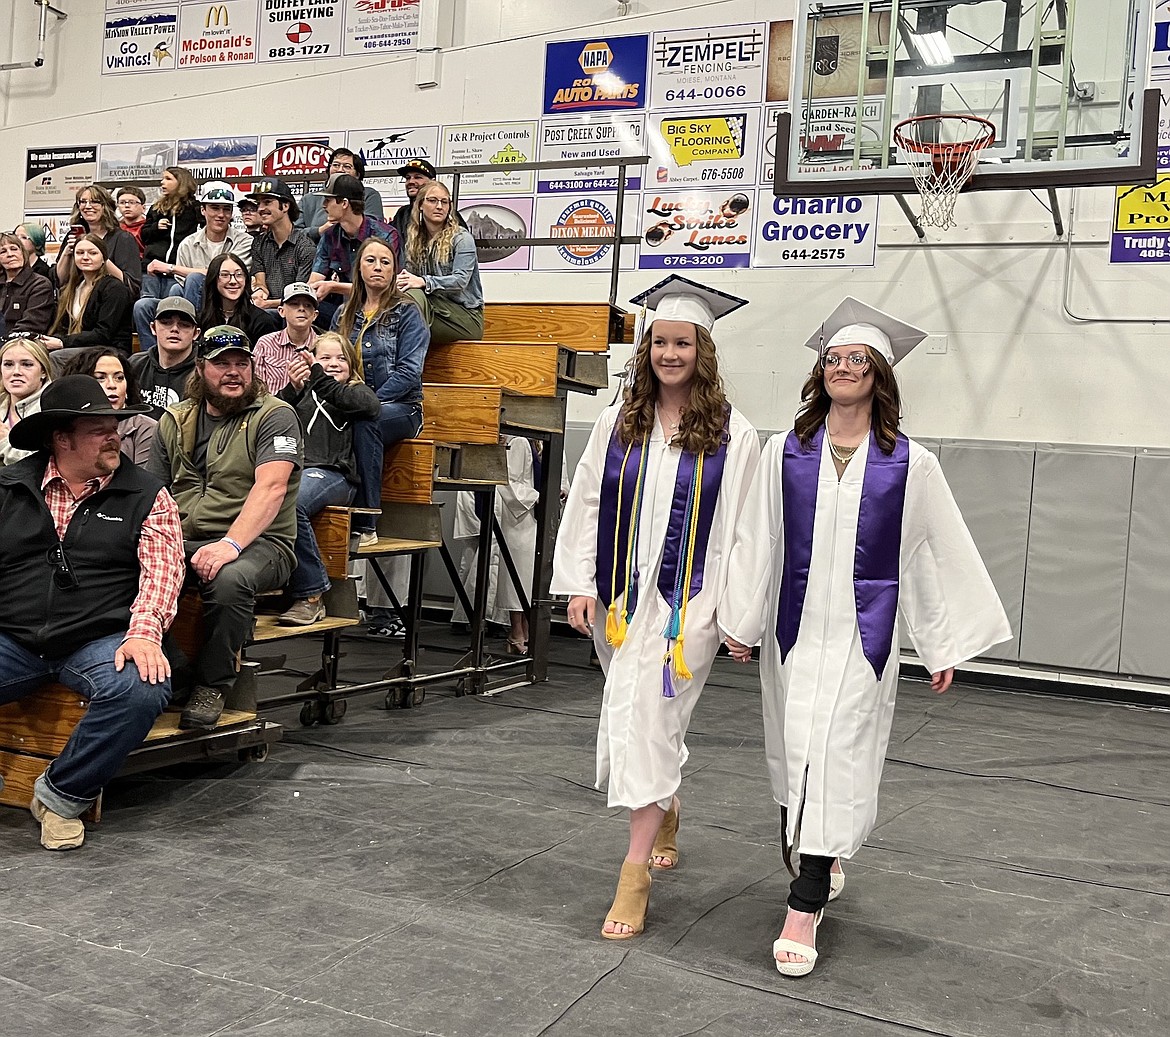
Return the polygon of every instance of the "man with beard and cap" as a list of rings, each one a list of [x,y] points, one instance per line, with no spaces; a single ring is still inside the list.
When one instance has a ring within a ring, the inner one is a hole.
[[[63,850],[79,847],[86,837],[82,817],[133,750],[139,746],[166,705],[170,689],[170,668],[161,646],[163,635],[173,620],[184,575],[179,510],[161,482],[120,454],[118,420],[148,409],[131,405],[112,410],[98,381],[87,375],[70,375],[52,382],[41,396],[41,410],[17,423],[8,436],[16,446],[36,452],[0,471],[0,564],[22,592],[0,595],[0,705],[16,701],[49,681],[58,681],[89,700],[88,708],[60,754],[36,781],[30,809],[41,825],[41,843],[46,849]]]
[[[229,325],[207,330],[186,399],[168,409],[161,418],[147,470],[168,484],[179,506],[189,569],[204,601],[205,645],[193,665],[195,688],[179,722],[182,729],[215,727],[236,676],[236,657],[251,634],[256,594],[282,587],[295,569],[296,501],[302,462],[302,441],[298,418],[293,408],[273,395],[255,374],[251,343],[243,332]]]

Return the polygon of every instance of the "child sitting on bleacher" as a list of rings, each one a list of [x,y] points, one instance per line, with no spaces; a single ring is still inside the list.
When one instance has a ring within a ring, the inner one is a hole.
[[[359,482],[354,458],[352,422],[376,418],[379,412],[379,399],[362,379],[355,348],[335,332],[317,336],[312,350],[302,345],[287,366],[288,384],[276,395],[295,408],[304,432],[304,462],[296,506],[297,535],[294,547],[298,565],[287,586],[296,601],[278,620],[283,625],[306,626],[319,621],[326,615],[321,596],[331,587],[310,521],[327,506],[347,506],[353,501]]]

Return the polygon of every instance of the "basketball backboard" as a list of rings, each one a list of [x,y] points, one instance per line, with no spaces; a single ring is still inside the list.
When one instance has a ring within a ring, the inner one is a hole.
[[[785,99],[775,95],[782,89],[769,80],[769,100],[788,104],[776,116],[776,195],[911,193],[916,185],[894,142],[894,130],[902,120],[925,115],[975,115],[994,124],[995,141],[983,150],[966,190],[1018,189],[1151,182],[1155,179],[1160,94],[1148,89],[1152,0],[876,0],[799,0],[792,30],[791,70]]]

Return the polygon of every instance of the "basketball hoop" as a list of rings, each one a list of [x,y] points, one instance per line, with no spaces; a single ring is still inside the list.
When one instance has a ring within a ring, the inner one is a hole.
[[[922,224],[944,230],[954,226],[953,211],[958,194],[974,172],[981,152],[995,142],[996,135],[994,123],[977,116],[940,114],[914,117],[902,121],[894,128],[893,136],[900,160],[909,167],[922,198],[922,211],[919,218]]]

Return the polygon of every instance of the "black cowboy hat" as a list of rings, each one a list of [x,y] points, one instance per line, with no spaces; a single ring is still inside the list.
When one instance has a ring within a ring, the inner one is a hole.
[[[48,433],[79,417],[115,417],[121,419],[137,414],[149,414],[151,407],[128,405],[119,410],[112,408],[99,382],[90,375],[69,375],[48,383],[40,396],[40,411],[24,418],[11,428],[8,438],[14,448],[26,450],[44,449]]]

